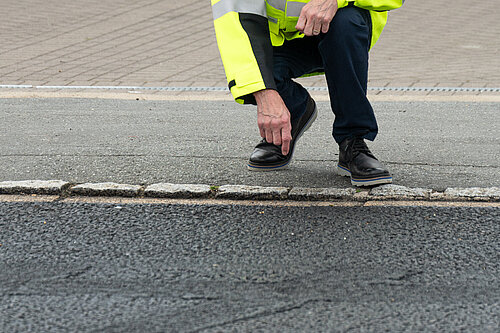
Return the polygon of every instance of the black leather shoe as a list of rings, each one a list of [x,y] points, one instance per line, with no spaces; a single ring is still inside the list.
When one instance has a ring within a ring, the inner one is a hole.
[[[370,186],[382,184],[392,183],[392,177],[387,169],[385,169],[382,165],[369,150],[363,138],[357,137],[353,137],[344,140],[339,146],[339,162],[337,168],[338,175],[351,177],[351,184],[357,186]]]
[[[287,167],[292,157],[296,143],[301,136],[311,125],[315,120],[317,116],[317,109],[316,104],[313,99],[309,97],[305,113],[300,118],[292,120],[292,124],[291,134],[292,138],[290,145],[289,153],[286,155],[281,154],[281,146],[276,145],[269,143],[264,139],[256,146],[250,157],[248,164],[248,169],[254,171],[269,171],[282,169]]]

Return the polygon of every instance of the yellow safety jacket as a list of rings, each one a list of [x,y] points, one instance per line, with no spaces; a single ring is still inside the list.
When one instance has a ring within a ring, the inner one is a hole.
[[[280,46],[287,40],[304,37],[303,33],[295,29],[302,7],[311,0],[211,0],[217,42],[225,70],[229,88],[233,96],[238,103],[247,103],[256,104],[252,93],[264,89],[276,89],[272,71],[272,46]],[[339,9],[350,5],[369,10],[372,24],[371,48],[378,39],[387,21],[387,11],[398,8],[403,4],[405,0],[337,0]]]

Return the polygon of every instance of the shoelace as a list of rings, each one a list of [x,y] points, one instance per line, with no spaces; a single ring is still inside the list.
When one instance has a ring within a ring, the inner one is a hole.
[[[368,147],[362,138],[355,138],[352,144],[352,150],[353,156],[356,156],[361,153],[364,153],[370,156],[372,156],[372,154]]]

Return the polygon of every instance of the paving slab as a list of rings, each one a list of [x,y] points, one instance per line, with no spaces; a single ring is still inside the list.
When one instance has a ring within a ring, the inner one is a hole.
[[[114,0],[103,1],[89,0],[81,2],[29,0],[12,1],[0,0],[1,9],[6,13],[0,23],[0,84],[120,86],[227,86],[214,35],[210,2],[194,0],[176,1],[141,0],[136,1]],[[402,8],[389,13],[389,22],[381,38],[372,50],[369,80],[369,86],[403,86],[500,87],[500,40],[497,35],[500,28],[500,15],[496,1],[471,2],[464,0],[453,1],[450,14],[450,3],[428,0],[407,1]],[[303,79],[305,85],[326,87],[324,77]]]

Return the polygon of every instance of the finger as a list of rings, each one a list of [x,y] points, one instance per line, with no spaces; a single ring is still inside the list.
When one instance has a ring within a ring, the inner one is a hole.
[[[278,130],[279,131],[274,131],[272,132],[273,138],[273,144],[278,146],[282,144],[282,140],[280,131]]]
[[[322,33],[327,33],[329,30],[330,24],[333,19],[335,15],[335,12],[329,14],[328,15],[323,21],[323,23],[321,29]]]
[[[284,155],[288,155],[290,147],[290,141],[283,141],[282,148],[282,154]]]
[[[322,24],[321,28],[321,32],[323,33],[327,33],[329,29],[329,24]]]
[[[287,155],[289,153],[290,145],[292,139],[291,134],[291,125],[289,121],[284,128],[283,126],[281,133],[282,143],[282,151],[283,155]]]
[[[312,31],[313,35],[319,35],[322,31],[322,26],[321,21],[316,21],[313,27]]]
[[[287,138],[286,134],[282,132],[282,153],[283,155],[287,155],[289,153],[291,138],[289,135]]]
[[[314,21],[312,19],[308,19],[310,20],[307,20],[305,27],[303,31],[303,33],[307,36],[313,36]]]
[[[263,129],[259,128],[259,130],[261,138],[266,138],[265,131]]]
[[[261,137],[264,138],[266,137],[265,133],[264,126],[262,119],[259,117],[261,116],[259,116],[257,121],[260,134]]]
[[[265,135],[264,137],[268,143],[273,143],[273,136],[272,131],[268,129],[264,129],[264,133]]]
[[[303,32],[305,26],[306,20],[305,16],[301,13],[297,22],[297,24],[295,28],[299,31]]]

